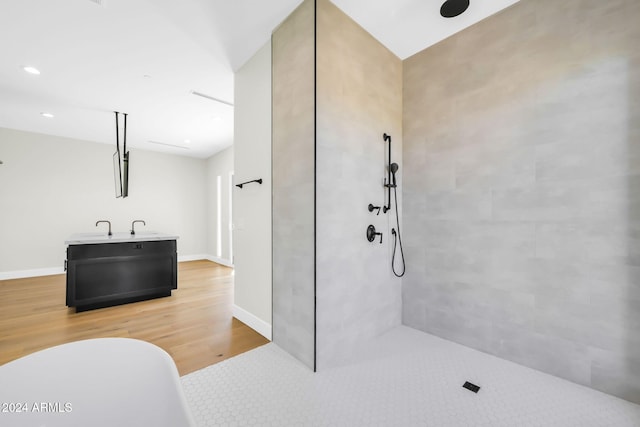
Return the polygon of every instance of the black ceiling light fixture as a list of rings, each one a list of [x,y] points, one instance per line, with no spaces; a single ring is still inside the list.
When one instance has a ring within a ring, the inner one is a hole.
[[[457,16],[461,14],[466,11],[469,6],[469,0],[446,0],[442,5],[440,11],[441,16],[448,18],[452,18]]]

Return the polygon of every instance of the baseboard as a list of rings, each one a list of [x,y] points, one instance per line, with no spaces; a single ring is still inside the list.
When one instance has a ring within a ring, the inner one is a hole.
[[[272,339],[272,326],[261,319],[252,314],[238,306],[234,304],[232,308],[232,313],[234,317],[247,325],[266,338],[270,340]]]
[[[45,276],[63,274],[65,272],[63,267],[54,267],[50,268],[44,268],[27,270],[0,272],[0,280],[6,280]]]
[[[207,255],[204,259],[229,267],[233,268],[234,267],[232,262],[228,260],[217,257],[211,255]]]
[[[177,261],[180,262],[195,261],[200,260],[204,260],[208,259],[208,255],[204,254],[198,254],[194,255],[179,255]]]

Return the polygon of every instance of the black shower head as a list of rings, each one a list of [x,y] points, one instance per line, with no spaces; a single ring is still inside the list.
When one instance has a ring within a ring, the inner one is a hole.
[[[389,171],[391,172],[392,176],[392,185],[394,188],[397,184],[396,179],[396,175],[395,175],[399,168],[398,164],[396,163],[391,163],[389,166]]]
[[[469,6],[469,0],[446,0],[442,5],[440,11],[441,16],[448,18],[456,17],[466,11]]]

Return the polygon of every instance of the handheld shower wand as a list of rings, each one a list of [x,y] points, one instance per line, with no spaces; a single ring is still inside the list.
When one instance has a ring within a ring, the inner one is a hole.
[[[389,167],[389,170],[392,175],[392,183],[391,188],[396,188],[397,186],[396,179],[396,175],[395,175],[399,168],[398,164],[396,163],[391,163]]]

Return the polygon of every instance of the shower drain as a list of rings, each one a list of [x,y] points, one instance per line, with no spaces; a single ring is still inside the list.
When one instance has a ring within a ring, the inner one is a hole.
[[[477,394],[480,389],[480,386],[478,386],[474,384],[467,381],[467,382],[464,383],[463,388],[467,389]]]

